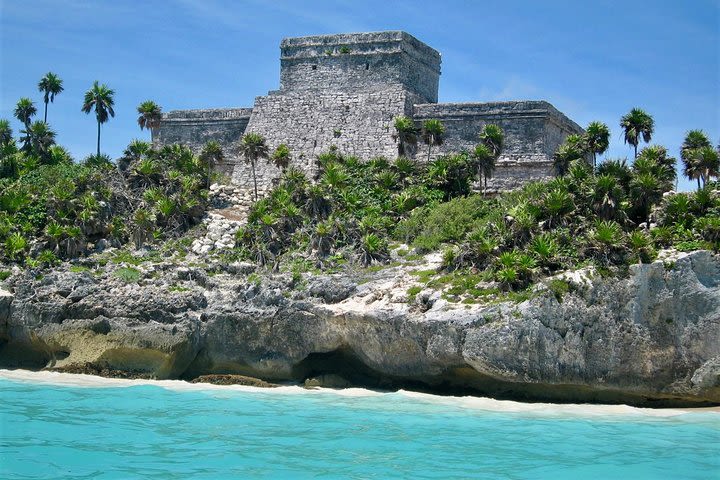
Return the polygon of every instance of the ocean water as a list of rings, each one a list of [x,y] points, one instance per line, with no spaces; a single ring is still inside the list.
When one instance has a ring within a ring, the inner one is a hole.
[[[649,410],[618,406],[601,406],[525,404],[476,398],[441,397],[404,392],[380,393],[357,389],[342,391],[308,391],[293,387],[270,390],[192,385],[181,382],[145,382],[99,379],[77,375],[0,371],[0,479],[131,479],[309,478],[518,479],[720,479],[720,413],[707,411]]]

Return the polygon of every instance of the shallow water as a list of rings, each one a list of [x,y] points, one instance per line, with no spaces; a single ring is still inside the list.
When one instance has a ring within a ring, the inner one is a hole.
[[[308,391],[293,387],[266,390],[243,387],[217,387],[176,382],[143,382],[100,379],[84,376],[0,371],[0,477],[10,479],[85,478],[480,478],[542,479],[615,478],[649,479],[653,478],[696,479],[720,478],[720,413],[706,411],[650,410],[619,406],[523,404],[485,399],[440,397],[402,392],[381,394],[358,389],[346,391]]]

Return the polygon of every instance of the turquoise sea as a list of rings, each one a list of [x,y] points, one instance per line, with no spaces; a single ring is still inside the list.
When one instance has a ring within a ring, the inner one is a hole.
[[[308,391],[293,387],[265,390],[242,387],[219,387],[192,385],[181,382],[145,382],[99,379],[74,375],[0,371],[0,479],[102,479],[337,478],[610,479],[720,479],[720,413],[707,411],[649,410],[618,406],[587,406],[528,404],[467,397],[440,397],[406,392],[380,393],[357,389],[342,391]]]

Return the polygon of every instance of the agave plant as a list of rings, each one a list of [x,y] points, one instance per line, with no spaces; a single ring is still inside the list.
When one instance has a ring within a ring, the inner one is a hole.
[[[19,233],[15,232],[7,237],[4,244],[4,251],[6,256],[11,260],[19,260],[27,247],[28,243],[26,239]]]
[[[366,267],[370,265],[374,262],[385,262],[389,257],[389,255],[386,242],[376,234],[371,233],[363,236],[358,247],[359,253],[359,260],[362,265]]]

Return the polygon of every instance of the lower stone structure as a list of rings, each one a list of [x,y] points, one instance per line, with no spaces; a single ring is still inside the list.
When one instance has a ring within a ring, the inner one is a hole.
[[[509,190],[531,180],[547,178],[553,175],[552,156],[567,135],[583,132],[579,126],[545,101],[528,101],[481,103],[436,103],[440,64],[439,53],[403,31],[330,35],[284,39],[281,45],[281,88],[256,98],[254,108],[173,111],[164,115],[155,140],[160,144],[184,143],[198,152],[208,140],[217,140],[223,147],[227,163],[218,169],[232,176],[233,184],[248,188],[253,184],[251,170],[239,155],[239,143],[244,132],[254,132],[264,136],[271,151],[281,144],[287,144],[291,152],[291,164],[312,176],[315,172],[317,155],[335,146],[341,153],[367,160],[377,156],[396,157],[398,152],[393,123],[396,116],[405,115],[413,118],[419,127],[427,119],[440,119],[446,127],[444,144],[433,148],[430,158],[465,150],[470,152],[478,142],[478,134],[486,123],[496,123],[505,131],[505,146],[489,188],[493,190]],[[261,160],[256,169],[259,186],[266,189],[281,172],[271,164]],[[420,143],[410,156],[419,162],[427,161],[427,147]]]

